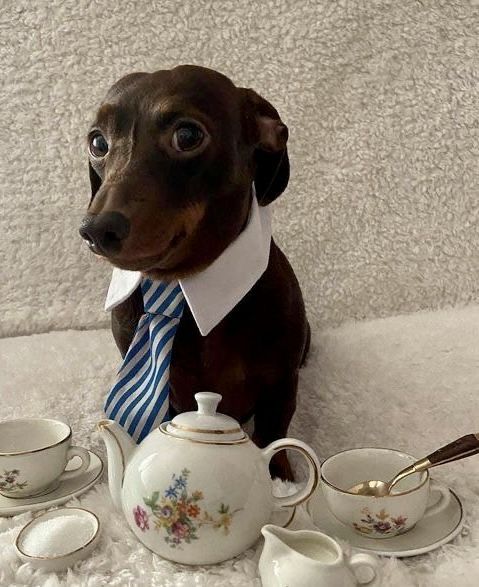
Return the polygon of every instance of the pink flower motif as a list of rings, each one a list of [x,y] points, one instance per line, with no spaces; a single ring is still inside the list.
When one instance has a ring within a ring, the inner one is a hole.
[[[400,515],[396,518],[391,518],[391,519],[394,524],[396,528],[400,528],[405,525],[407,521],[407,517]]]
[[[381,521],[377,521],[373,526],[374,530],[377,532],[382,534],[387,533],[391,530],[391,525],[389,522]]]
[[[177,538],[182,539],[186,538],[189,534],[190,530],[188,525],[178,521],[173,524],[171,530],[172,532]]]
[[[147,513],[141,506],[137,506],[137,507],[133,509],[134,516],[136,525],[143,531],[148,530],[149,528],[148,517]]]

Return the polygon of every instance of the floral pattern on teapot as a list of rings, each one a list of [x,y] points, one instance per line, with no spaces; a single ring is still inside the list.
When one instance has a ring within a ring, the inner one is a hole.
[[[222,529],[226,536],[229,532],[234,514],[241,510],[230,511],[230,506],[221,503],[216,516],[214,517],[201,507],[200,502],[204,499],[203,492],[198,489],[188,494],[188,479],[190,471],[186,468],[181,471],[181,475],[172,474],[172,484],[166,489],[161,497],[159,491],[153,492],[151,496],[143,498],[144,504],[150,510],[149,514],[142,506],[138,505],[132,510],[137,527],[143,532],[150,530],[150,521],[158,531],[162,529],[166,530],[165,542],[172,548],[177,548],[184,543],[190,544],[192,540],[198,540],[197,533],[200,527],[208,525],[217,530]]]

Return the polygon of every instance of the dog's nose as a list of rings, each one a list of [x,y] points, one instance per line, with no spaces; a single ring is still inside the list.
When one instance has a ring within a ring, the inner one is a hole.
[[[121,248],[122,241],[128,236],[130,228],[130,224],[127,218],[122,214],[118,212],[106,212],[96,215],[87,215],[83,220],[79,231],[82,238],[86,240],[88,244],[93,251],[107,256],[119,252]]]

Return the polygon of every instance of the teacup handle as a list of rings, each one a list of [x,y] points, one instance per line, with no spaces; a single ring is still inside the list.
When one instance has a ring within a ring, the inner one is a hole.
[[[284,438],[273,442],[262,450],[262,455],[268,465],[271,459],[274,455],[282,450],[287,449],[295,450],[304,456],[308,465],[308,478],[306,486],[292,495],[283,497],[273,496],[273,502],[276,507],[289,507],[298,505],[307,500],[318,486],[320,467],[319,461],[314,451],[305,443],[296,439]]]
[[[430,493],[436,492],[441,494],[438,502],[432,505],[427,506],[423,517],[429,517],[438,513],[444,510],[448,506],[450,502],[451,496],[450,490],[445,486],[431,479],[430,486]]]
[[[358,581],[356,573],[356,569],[362,567],[366,567],[370,569],[373,573],[373,578],[366,582],[361,582],[360,585],[366,585],[369,587],[380,586],[379,577],[379,563],[377,558],[371,555],[363,553],[359,553],[351,556],[348,561],[349,566],[351,567]]]
[[[90,456],[89,451],[81,447],[75,446],[70,446],[67,452],[67,461],[71,460],[74,456],[78,456],[82,460],[82,464],[74,470],[65,471],[61,474],[60,479],[62,481],[75,477],[80,474],[86,471],[90,464]]]

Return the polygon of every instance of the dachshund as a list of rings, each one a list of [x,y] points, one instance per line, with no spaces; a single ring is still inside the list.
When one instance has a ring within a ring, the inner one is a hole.
[[[213,70],[193,65],[182,65],[170,70],[126,75],[111,87],[99,109],[88,136],[91,199],[80,230],[93,252],[106,258],[114,267],[141,272],[144,276],[157,280],[181,279],[199,273],[212,264],[241,233],[247,224],[252,204],[252,184],[260,207],[266,207],[286,189],[289,179],[288,130],[274,107],[251,89],[238,87],[227,77]],[[223,396],[221,411],[244,423],[254,416],[253,440],[260,448],[286,435],[296,404],[299,368],[305,362],[310,342],[310,331],[300,287],[288,260],[272,238],[266,270],[242,299],[205,337],[201,335],[187,304],[174,339],[170,372],[170,415],[195,409],[194,394],[205,390],[217,392]],[[144,312],[140,287],[112,311],[112,332],[121,353],[125,357],[140,317]],[[287,455],[283,452],[276,455],[271,464],[272,475],[292,480],[294,476]]]

